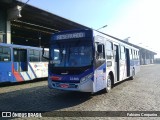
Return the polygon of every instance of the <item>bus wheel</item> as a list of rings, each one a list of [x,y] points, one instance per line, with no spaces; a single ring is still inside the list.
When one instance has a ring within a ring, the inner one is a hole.
[[[133,80],[135,76],[135,70],[133,68],[132,73],[132,75],[130,79]]]
[[[107,80],[107,84],[105,90],[105,92],[109,93],[110,92],[112,87],[112,82],[111,77],[112,76],[108,75]]]

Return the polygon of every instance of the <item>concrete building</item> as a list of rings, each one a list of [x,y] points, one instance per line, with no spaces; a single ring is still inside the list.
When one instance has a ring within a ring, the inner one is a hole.
[[[140,55],[139,53],[140,59],[140,64],[142,65],[153,64],[154,62],[154,55],[158,54],[152,51],[138,46],[137,48],[139,48],[140,52],[139,51]]]
[[[9,20],[8,19],[8,13],[9,9],[13,8],[14,5],[13,5],[15,1],[16,0],[1,0],[0,3],[0,42],[9,43],[10,43],[10,41],[11,37],[10,39],[11,28],[10,30],[11,25]]]
[[[49,42],[50,38],[52,34],[59,31],[72,29],[87,28],[87,27],[66,19],[59,16],[40,9],[24,3],[14,0],[1,0],[0,3],[0,34],[1,42],[8,43],[10,43],[24,45],[41,46]]]

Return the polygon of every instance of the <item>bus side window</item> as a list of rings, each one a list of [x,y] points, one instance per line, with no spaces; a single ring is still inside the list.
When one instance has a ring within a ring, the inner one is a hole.
[[[106,49],[105,47],[106,51],[105,49],[106,53],[106,58],[109,59],[113,59],[113,46],[112,42],[108,41],[106,41]]]
[[[98,44],[97,47],[97,55],[98,59],[105,59],[105,49],[104,44]]]
[[[136,51],[134,49],[134,60],[136,60]]]
[[[133,59],[133,50],[131,48],[131,55],[132,57],[131,58]]]
[[[125,60],[125,47],[123,46],[121,46],[121,60]]]
[[[9,47],[0,47],[0,62],[6,62],[11,61],[11,51]]]
[[[44,51],[44,56],[48,58],[49,58],[49,51]],[[48,60],[43,57],[42,56],[41,54],[41,61],[46,62],[48,62]],[[41,52],[42,52],[42,51],[41,50]]]
[[[29,61],[32,62],[39,62],[40,60],[40,51],[36,50],[29,50]]]
[[[137,51],[135,49],[135,60],[137,60]]]
[[[129,49],[129,53],[130,59],[131,61],[131,49]]]
[[[134,55],[135,57],[134,53],[134,50],[132,50],[132,54],[133,58],[134,61]]]
[[[138,50],[138,61],[140,56],[139,52]]]

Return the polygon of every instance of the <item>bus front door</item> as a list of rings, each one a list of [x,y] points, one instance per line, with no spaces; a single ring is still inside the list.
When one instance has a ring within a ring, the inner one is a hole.
[[[114,52],[115,66],[115,77],[116,75],[115,79],[116,77],[118,82],[119,80],[119,75],[120,74],[119,70],[120,72],[119,68],[120,70],[119,65],[119,46],[118,45],[114,45]]]
[[[126,68],[127,72],[127,77],[131,76],[130,75],[130,58],[129,49],[126,48],[126,64],[127,70]]]
[[[14,48],[13,50],[14,64],[14,72],[17,73],[26,72],[28,69],[27,54],[27,50],[25,49],[20,49]]]

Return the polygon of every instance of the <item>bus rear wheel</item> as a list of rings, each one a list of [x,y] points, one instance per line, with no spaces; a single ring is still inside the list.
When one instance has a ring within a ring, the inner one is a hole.
[[[112,85],[112,80],[110,75],[108,75],[107,80],[107,84],[105,90],[106,93],[109,93],[111,91]]]

